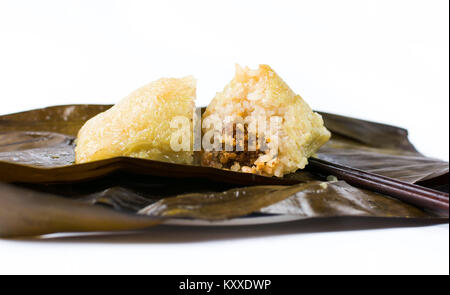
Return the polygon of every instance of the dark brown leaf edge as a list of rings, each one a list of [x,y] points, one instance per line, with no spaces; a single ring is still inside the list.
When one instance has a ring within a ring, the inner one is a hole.
[[[430,216],[417,208],[379,194],[359,189],[342,182],[329,182],[311,181],[311,182],[289,186],[255,186],[228,190],[223,192],[206,194],[202,193],[185,194],[175,197],[163,199],[140,210],[138,214],[146,214],[152,216],[177,217],[185,217],[211,220],[224,219],[241,216],[257,211],[252,206],[260,207],[258,212],[263,213],[290,215],[298,215],[305,218],[340,216],[366,216],[389,217],[403,217],[408,218],[415,217],[425,218]]]
[[[217,191],[187,193],[161,198],[157,189],[151,189],[151,185],[144,189],[132,189],[125,187],[110,187],[102,191],[69,197],[47,192],[42,189],[32,189],[10,184],[0,183],[0,237],[6,238],[32,236],[36,236],[59,232],[120,231],[146,228],[161,223],[170,218],[192,218],[211,221],[241,217],[257,212],[264,215],[271,214],[295,215],[304,218],[316,218],[341,216],[412,218],[432,220],[440,222],[446,219],[436,217],[404,203],[375,193],[354,188],[343,182],[328,183],[317,181],[287,186],[257,186],[234,188]]]
[[[36,191],[2,183],[0,183],[0,237],[4,238],[28,236],[36,236],[50,233],[61,232],[115,231],[133,229],[138,229],[148,227],[160,223],[162,219],[120,212],[99,206],[94,206],[75,200],[60,197],[50,194]]]

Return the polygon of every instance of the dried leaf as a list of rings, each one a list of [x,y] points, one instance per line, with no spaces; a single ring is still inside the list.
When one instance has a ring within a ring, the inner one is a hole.
[[[298,215],[305,217],[355,216],[399,217],[404,217],[408,218],[415,217],[425,217],[430,216],[419,209],[383,195],[354,187],[342,181],[328,183],[314,184],[299,192],[292,197],[260,210],[263,213],[279,214]]]
[[[305,170],[281,178],[261,176],[206,167],[173,164],[133,158],[116,158],[74,166],[74,136],[86,120],[109,107],[96,105],[72,105],[54,107],[4,116],[0,116],[0,181],[22,183],[14,185],[0,183],[0,236],[20,236],[37,235],[55,232],[123,230],[142,228],[162,222],[168,218],[191,218],[209,220],[237,218],[251,214],[272,214],[295,215],[305,218],[340,216],[403,217],[428,218],[435,217],[419,209],[383,195],[359,189],[342,182],[321,182],[319,176]],[[419,182],[442,187],[442,180],[448,186],[448,163],[425,157],[416,151],[407,138],[407,132],[400,128],[329,114],[323,114],[325,123],[333,134],[332,140],[319,151],[317,156],[328,161],[410,182]]]
[[[151,226],[161,222],[160,219],[151,217],[133,214],[128,214],[97,206],[93,206],[74,200],[62,198],[51,194],[39,192],[10,185],[0,183],[0,237],[33,236],[57,232],[111,231],[143,228]]]
[[[14,181],[40,183],[77,182],[103,177],[116,171],[124,171],[152,176],[171,176],[177,178],[198,177],[244,185],[269,185],[278,184],[287,185],[306,181],[316,178],[306,171],[299,171],[281,178],[267,177],[206,167],[181,165],[139,159],[117,158],[79,165],[74,165],[74,136],[87,119],[111,107],[107,105],[70,105],[52,107],[15,114],[0,117],[0,180],[10,182]],[[383,175],[412,183],[432,179],[448,173],[449,167],[447,162],[425,157],[418,153],[408,140],[406,130],[391,126],[330,114],[322,113],[326,125],[333,133],[333,139],[319,151],[318,157],[331,162]]]

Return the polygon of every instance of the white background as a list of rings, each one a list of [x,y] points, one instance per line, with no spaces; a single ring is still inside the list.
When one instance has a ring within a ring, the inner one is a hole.
[[[362,118],[400,126],[408,129],[413,143],[426,155],[449,160],[449,2],[445,0],[425,1],[139,1],[0,1],[0,114],[4,114],[52,105],[82,103],[114,103],[136,88],[159,77],[193,75],[198,79],[197,105],[207,105],[211,99],[232,77],[235,63],[254,67],[261,63],[270,64],[297,93],[301,94],[314,109]],[[294,273],[449,273],[449,225],[385,229],[368,229],[361,225],[357,231],[351,231],[352,225],[328,230],[331,222],[313,225],[298,224],[258,228],[209,230],[201,229],[163,228],[117,237],[58,238],[47,241],[0,241],[0,273]]]

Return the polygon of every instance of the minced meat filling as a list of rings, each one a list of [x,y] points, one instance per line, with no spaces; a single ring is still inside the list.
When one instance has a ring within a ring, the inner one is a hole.
[[[202,164],[205,165],[220,168],[225,168],[230,169],[237,162],[241,166],[249,166],[249,167],[253,166],[255,162],[262,153],[258,151],[251,151],[229,152],[224,152],[214,151],[212,152],[205,152],[204,156],[202,159]]]
[[[202,159],[202,165],[212,166],[213,167],[220,168],[233,169],[232,167],[237,164],[241,167],[246,166],[251,167],[255,165],[255,161],[263,154],[258,148],[260,144],[257,144],[257,151],[248,151],[248,133],[247,126],[244,126],[244,134],[243,141],[238,144],[243,147],[244,151],[236,151],[236,126],[237,125],[233,124],[233,136],[232,143],[233,151],[218,151],[204,152]]]

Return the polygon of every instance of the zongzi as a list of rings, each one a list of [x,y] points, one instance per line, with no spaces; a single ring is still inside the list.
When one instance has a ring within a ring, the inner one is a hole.
[[[275,176],[279,177],[305,167],[308,158],[314,154],[330,137],[330,133],[325,127],[321,116],[313,111],[301,96],[295,94],[283,80],[268,65],[260,65],[258,69],[254,70],[237,65],[234,79],[226,86],[222,92],[218,93],[209,105],[203,115],[202,124],[204,134],[203,147],[211,143],[210,148],[203,151],[202,156],[202,164],[209,166],[269,176]]]
[[[193,163],[193,153],[191,147],[176,151],[171,144],[174,130],[171,125],[175,117],[188,118],[188,130],[184,134],[191,134],[192,126],[192,118],[195,106],[194,102],[196,94],[196,80],[190,76],[178,79],[174,78],[163,78],[150,83],[136,90],[107,111],[101,113],[87,121],[79,131],[76,143],[76,163],[81,163],[122,156],[142,158],[175,163],[188,164]],[[187,144],[190,145],[190,137]]]

